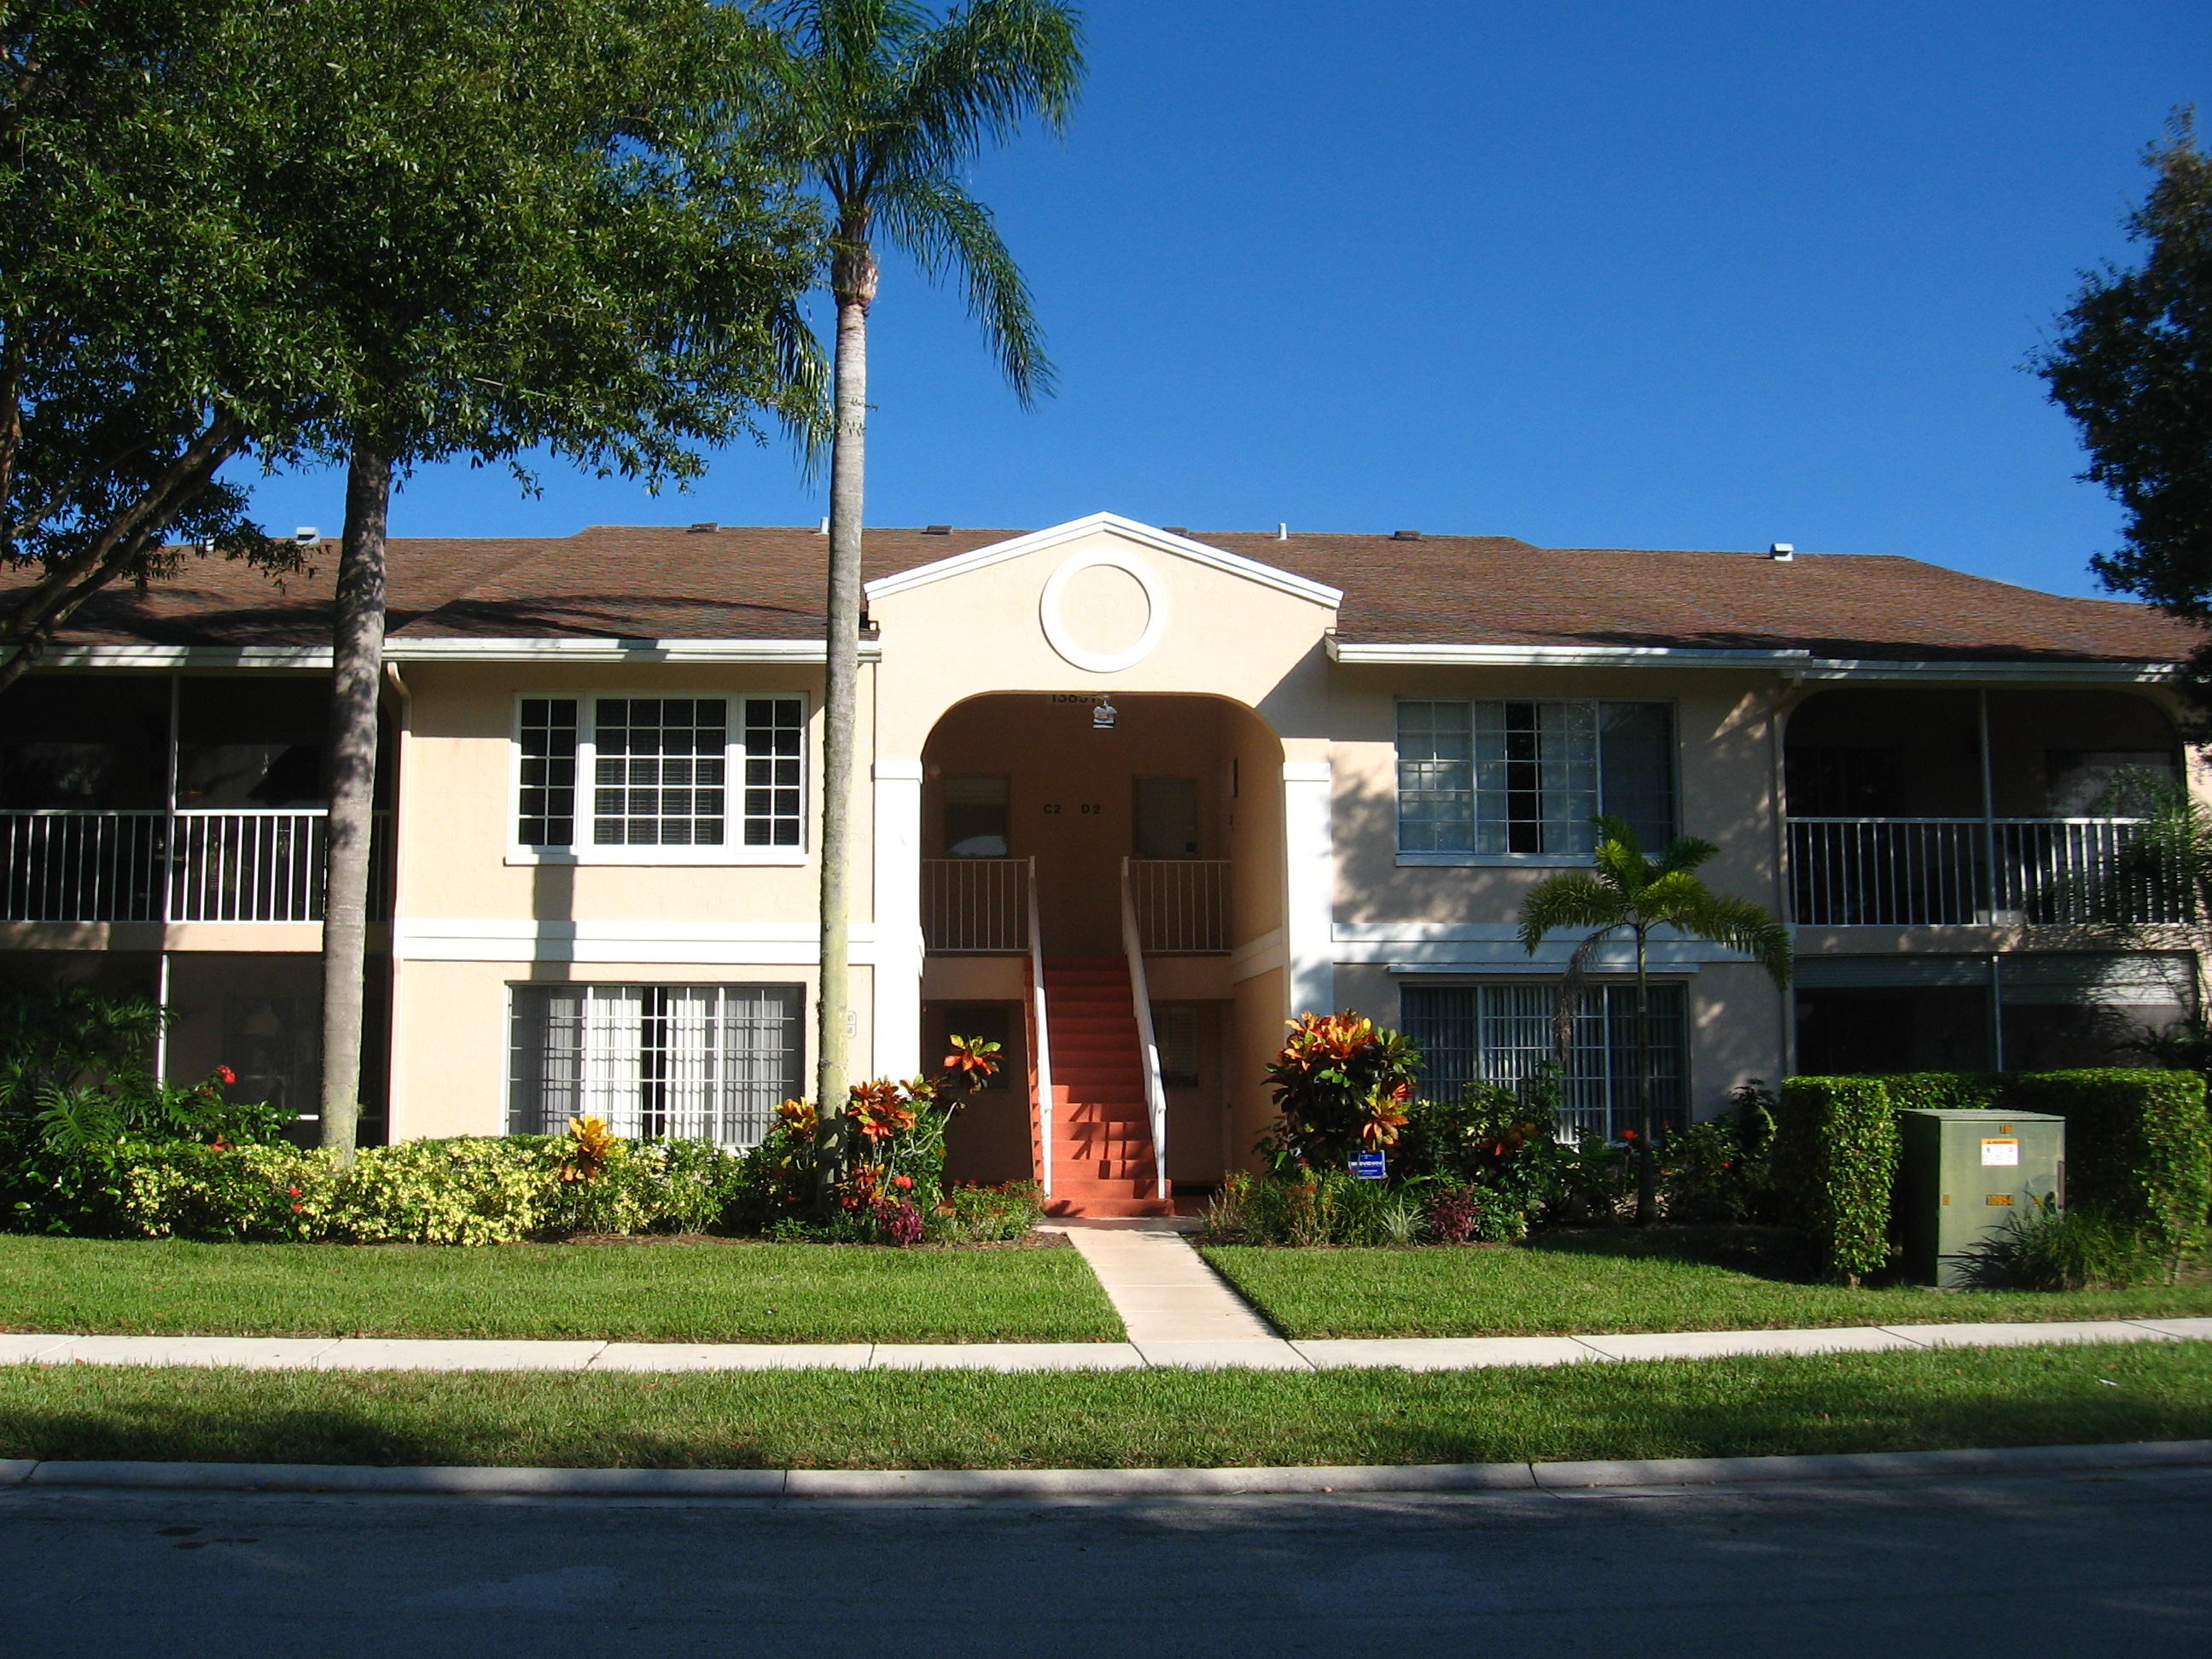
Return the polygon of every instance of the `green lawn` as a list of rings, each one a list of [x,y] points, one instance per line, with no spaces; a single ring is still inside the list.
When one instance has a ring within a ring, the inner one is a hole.
[[[1120,1340],[1124,1331],[1094,1277],[1075,1251],[1063,1247],[898,1250],[867,1247],[725,1241],[461,1248],[124,1242],[0,1236],[0,1329],[73,1333],[550,1338],[750,1342]]]
[[[1936,1292],[1913,1285],[1858,1290],[1796,1281],[1789,1272],[1782,1239],[1752,1230],[1662,1230],[1649,1232],[1622,1230],[1542,1235],[1526,1247],[1396,1249],[1208,1246],[1206,1255],[1291,1337],[1462,1336],[1809,1327],[1985,1321],[2036,1321],[2212,1315],[2212,1275],[2197,1273],[2178,1287],[2063,1294],[2007,1291]]]
[[[387,1464],[676,1467],[1134,1467],[1488,1462],[2100,1443],[2199,1437],[2212,1418],[2212,1344],[2145,1344],[1753,1358],[1424,1374],[1150,1371],[1111,1373],[824,1372],[678,1375],[333,1373],[26,1365],[0,1367],[0,1456]]]

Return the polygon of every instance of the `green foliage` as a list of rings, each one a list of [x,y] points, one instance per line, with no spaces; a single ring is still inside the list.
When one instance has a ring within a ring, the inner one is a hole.
[[[2114,1221],[2097,1208],[2077,1205],[2063,1211],[2039,1205],[2028,1212],[2007,1218],[1998,1235],[1971,1252],[1965,1266],[1969,1282],[1979,1288],[2063,1291],[2120,1289],[2156,1282],[2166,1277],[2166,1267],[2134,1228]]]
[[[1972,1073],[1887,1073],[1880,1079],[1893,1111],[1914,1109],[1942,1110],[2001,1109],[2009,1104],[2016,1109],[2026,1109],[2017,1100],[2008,1100],[2008,1079],[2001,1074]]]
[[[1341,1170],[1308,1170],[1256,1176],[1243,1170],[1231,1174],[1209,1204],[1204,1235],[1208,1242],[1298,1246],[1404,1246],[1428,1240],[1441,1243],[1509,1242],[1523,1237],[1528,1231],[1528,1210],[1518,1195],[1492,1188],[1428,1177],[1400,1183],[1361,1180]]]
[[[1291,1023],[1291,1035],[1264,1074],[1279,1115],[1256,1146],[1279,1170],[1342,1170],[1353,1152],[1388,1149],[1397,1143],[1413,1101],[1419,1050],[1411,1040],[1355,1012],[1302,1015]]]
[[[2212,471],[2204,462],[2212,451],[2212,159],[2198,148],[2185,112],[2145,158],[2156,176],[2147,200],[2127,221],[2130,238],[2144,248],[2140,265],[2091,275],[2063,319],[2063,333],[2038,364],[2052,398],[2075,421],[2092,460],[2086,476],[2109,490],[2125,511],[2124,548],[2094,558],[2094,568],[2106,584],[2193,622],[2212,621]],[[2202,646],[2192,665],[2193,690],[2201,701],[2207,691],[2208,659]]]
[[[2208,1124],[2205,1080],[2193,1073],[2104,1069],[2020,1075],[2011,1079],[2005,1104],[2014,1110],[2052,1113],[2066,1119],[2068,1200],[2099,1212],[2112,1225],[2133,1234],[2172,1277],[2184,1261],[2206,1247],[2208,1208],[2212,1208],[2212,1124]]]
[[[1882,1079],[1855,1077],[1792,1078],[1784,1082],[1778,1115],[1773,1170],[1784,1200],[1814,1243],[1823,1269],[1851,1286],[1887,1265],[1893,1252],[1888,1235],[1892,1196],[1900,1152],[1899,1128]]]
[[[927,1217],[931,1236],[945,1243],[979,1243],[1010,1242],[1025,1236],[1044,1216],[1044,1195],[1041,1186],[1032,1180],[994,1185],[959,1182],[946,1189],[942,1200]]]

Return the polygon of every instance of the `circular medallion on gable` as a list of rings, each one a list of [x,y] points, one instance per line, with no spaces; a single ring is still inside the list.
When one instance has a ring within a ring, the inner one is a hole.
[[[1056,568],[1043,587],[1040,607],[1042,632],[1054,650],[1073,665],[1091,672],[1109,673],[1126,669],[1144,659],[1157,647],[1168,622],[1167,594],[1150,567],[1133,555],[1110,548],[1073,553]]]

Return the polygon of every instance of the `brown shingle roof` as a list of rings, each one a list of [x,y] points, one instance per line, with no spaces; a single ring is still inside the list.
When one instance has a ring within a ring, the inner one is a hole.
[[[2136,604],[2050,595],[1899,556],[1809,554],[1784,563],[1754,553],[1538,548],[1510,538],[1436,536],[1405,542],[1387,535],[1194,533],[1194,539],[1343,589],[1338,636],[1347,643],[1661,646],[1713,649],[1804,648],[1826,657],[2165,660],[2187,654],[2194,632]],[[390,547],[391,630],[395,638],[528,637],[805,640],[821,635],[823,538],[804,527],[593,527],[564,538],[395,538]],[[307,646],[327,642],[335,545],[325,543],[307,571],[276,583],[239,564],[198,560],[148,592],[110,592],[85,606],[67,637],[83,642]],[[865,574],[878,577],[1011,538],[1014,530],[870,530]],[[21,580],[0,577],[0,609]]]

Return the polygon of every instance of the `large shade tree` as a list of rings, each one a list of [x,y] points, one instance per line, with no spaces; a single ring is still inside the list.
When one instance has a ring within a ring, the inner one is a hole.
[[[2084,477],[2105,487],[2124,509],[2124,546],[2094,558],[2093,567],[2106,585],[2201,626],[2212,626],[2212,157],[2199,147],[2185,113],[2145,158],[2154,176],[2146,201],[2127,221],[2130,237],[2142,249],[2139,263],[2090,274],[2063,319],[2061,335],[2036,363],[2052,398],[2075,422],[2091,460]],[[2212,708],[2212,644],[2197,649],[2188,678],[2200,708]]]
[[[1632,939],[1635,969],[1634,1060],[1638,1127],[1638,1222],[1648,1225],[1656,1217],[1653,1051],[1650,1032],[1649,945],[1653,932],[1663,928],[1745,953],[1765,967],[1778,986],[1787,986],[1793,964],[1789,928],[1752,899],[1714,892],[1694,872],[1718,854],[1714,844],[1692,836],[1677,837],[1654,856],[1646,856],[1631,823],[1618,816],[1593,817],[1597,834],[1591,870],[1564,872],[1543,879],[1528,892],[1521,908],[1518,935],[1527,952],[1534,957],[1548,934],[1569,929],[1583,932],[1560,981],[1555,1009],[1555,1050],[1564,1073],[1571,1057],[1573,1030],[1593,955],[1607,940],[1625,933]]]
[[[1051,377],[1025,283],[988,209],[965,189],[962,173],[984,148],[1007,141],[1033,117],[1058,131],[1070,114],[1083,70],[1080,27],[1072,9],[1052,0],[980,0],[940,16],[907,0],[790,0],[776,14],[790,40],[783,98],[788,144],[825,199],[830,222],[826,281],[836,310],[823,752],[816,1096],[828,1123],[848,1090],[849,871],[867,409],[867,327],[880,276],[879,242],[903,251],[927,277],[957,279],[1016,394],[1025,404],[1050,387]],[[835,1150],[823,1163],[825,1184],[836,1172]]]
[[[216,550],[283,569],[297,559],[295,549],[263,536],[247,514],[246,493],[219,476],[227,465],[258,452],[264,460],[289,451],[308,398],[332,363],[332,337],[298,302],[298,248],[266,215],[275,183],[243,160],[270,127],[298,118],[261,71],[264,53],[224,49],[257,11],[237,0],[18,0],[0,9],[0,572],[18,578],[0,623],[0,690],[33,667],[83,606],[111,586],[161,579],[193,554]]]
[[[313,441],[346,467],[345,520],[337,573],[325,930],[323,1142],[349,1155],[357,1134],[369,858],[385,629],[386,532],[393,481],[416,465],[456,457],[509,465],[525,477],[540,456],[659,483],[698,473],[703,448],[750,430],[763,413],[805,424],[820,398],[800,305],[814,265],[811,215],[763,154],[755,125],[775,41],[741,11],[702,0],[278,0],[240,36],[296,111],[247,161],[276,180],[303,256],[296,277],[304,306],[334,337],[334,360],[314,410]]]

